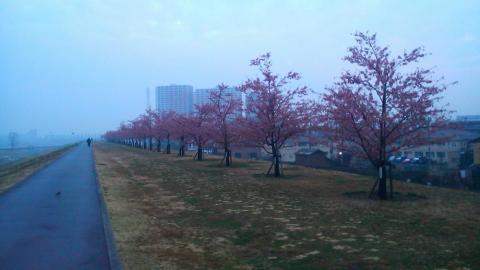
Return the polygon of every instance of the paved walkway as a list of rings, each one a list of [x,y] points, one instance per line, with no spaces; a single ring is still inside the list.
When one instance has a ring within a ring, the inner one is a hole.
[[[39,171],[18,185],[0,196],[0,269],[110,269],[109,257],[102,216],[101,203],[97,189],[92,150],[83,144]]]

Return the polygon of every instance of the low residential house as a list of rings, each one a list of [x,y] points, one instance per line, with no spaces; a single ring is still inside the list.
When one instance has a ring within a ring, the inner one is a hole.
[[[284,146],[281,150],[281,156],[282,162],[289,163],[296,163],[296,153],[300,151],[311,151],[320,150],[326,153],[326,157],[330,159],[334,159],[338,154],[333,144],[325,140],[320,132],[318,132],[313,135],[306,136],[302,136],[293,140],[289,140]],[[262,155],[266,155],[265,151],[262,149]],[[314,137],[312,140],[312,136]]]
[[[319,150],[325,153],[327,158],[332,158],[337,155],[334,152],[334,148],[330,146],[321,144],[310,144],[307,142],[295,142],[283,148],[281,152],[283,162],[292,163],[296,163],[296,154],[299,152],[310,151],[314,151]]]
[[[435,136],[441,136],[447,138],[445,142],[437,144],[430,144],[406,149],[397,153],[396,156],[400,156],[411,159],[417,157],[424,157],[436,163],[444,164],[448,168],[453,169],[459,166],[461,156],[467,149],[469,143],[475,138],[479,136],[478,133],[457,129],[448,129],[450,130],[439,131]]]
[[[237,147],[232,150],[232,154],[233,158],[256,159],[254,160],[263,158],[262,157],[262,151],[260,148],[248,147]]]
[[[295,163],[299,165],[316,168],[322,168],[335,167],[337,164],[332,160],[328,158],[327,157],[327,152],[322,151],[317,149],[318,150],[301,150],[296,152],[295,155]]]

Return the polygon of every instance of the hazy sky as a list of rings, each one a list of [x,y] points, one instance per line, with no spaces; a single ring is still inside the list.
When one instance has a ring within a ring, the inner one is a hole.
[[[381,44],[390,45],[394,52],[401,52],[422,45],[432,54],[423,63],[428,67],[435,67],[438,76],[444,75],[447,81],[460,81],[449,89],[445,99],[458,114],[480,114],[480,1],[278,1],[152,1],[53,0],[49,1],[23,0],[0,0],[0,133],[11,131],[24,132],[35,128],[41,133],[98,133],[117,127],[121,120],[129,120],[143,111],[146,105],[146,88],[150,86],[153,106],[154,86],[166,84],[190,84],[197,88],[212,87],[222,82],[235,86],[254,73],[248,63],[253,57],[268,51],[273,54],[274,69],[280,72],[295,70],[303,75],[302,83],[317,91],[332,83],[346,66],[341,59],[354,41],[351,34],[357,30],[376,32]]]

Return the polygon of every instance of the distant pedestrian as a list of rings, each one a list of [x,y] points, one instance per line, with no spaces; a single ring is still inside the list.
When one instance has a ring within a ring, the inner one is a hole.
[[[86,141],[89,148],[92,142],[92,139],[90,138],[89,137]]]

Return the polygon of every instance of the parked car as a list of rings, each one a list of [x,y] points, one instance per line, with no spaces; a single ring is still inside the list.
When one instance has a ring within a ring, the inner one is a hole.
[[[429,160],[425,157],[420,157],[418,163],[421,164],[426,164],[428,161]]]
[[[412,159],[412,163],[419,164],[426,164],[428,160],[427,159],[426,157],[416,157]]]

